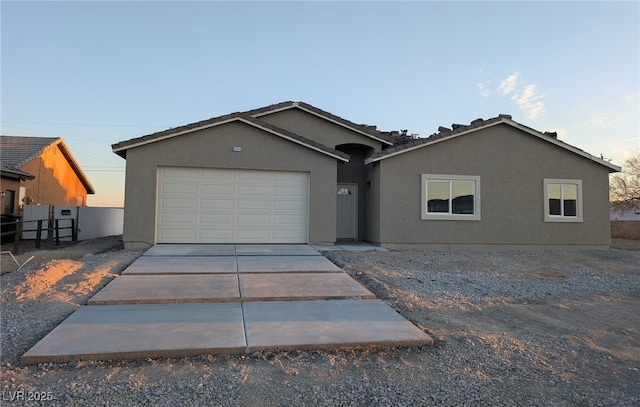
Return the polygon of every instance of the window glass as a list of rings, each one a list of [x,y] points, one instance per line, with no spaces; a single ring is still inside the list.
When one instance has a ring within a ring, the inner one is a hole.
[[[554,215],[558,216],[562,215],[561,208],[561,204],[562,188],[561,184],[549,184],[548,187],[549,212],[549,215]]]
[[[437,181],[429,180],[427,183],[427,212],[434,213],[449,213],[449,194],[450,190],[449,181]]]
[[[474,205],[475,185],[475,181],[451,180],[452,200],[452,214],[474,214]]]
[[[577,216],[577,200],[578,190],[577,185],[573,184],[563,184],[563,202],[564,216]]]
[[[337,194],[340,195],[350,195],[351,193],[351,192],[348,188],[344,187],[342,187],[338,189]]]

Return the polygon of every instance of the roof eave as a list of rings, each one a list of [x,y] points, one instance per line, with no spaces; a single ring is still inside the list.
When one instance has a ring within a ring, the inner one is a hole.
[[[88,194],[92,195],[95,194],[95,190],[93,186],[79,164],[75,159],[72,154],[70,150],[63,140],[60,138],[50,146],[58,145],[63,154],[74,171],[80,181],[83,185]]]
[[[32,175],[22,171],[15,171],[7,169],[3,169],[1,170],[0,171],[0,175],[3,177],[21,180],[23,181],[26,180],[32,180],[36,177]]]

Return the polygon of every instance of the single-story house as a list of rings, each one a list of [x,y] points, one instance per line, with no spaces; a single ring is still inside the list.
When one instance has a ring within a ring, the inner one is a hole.
[[[0,158],[2,162],[1,182],[2,198],[1,207],[4,213],[17,213],[22,204],[41,204],[63,206],[86,206],[87,194],[94,194],[95,190],[62,138],[8,136],[2,135],[0,139]]]
[[[126,159],[125,212],[124,240],[127,248],[143,247],[157,243],[303,243],[331,245],[340,240],[362,240],[388,247],[459,248],[528,247],[608,247],[610,240],[609,205],[609,174],[621,168],[559,140],[556,134],[540,132],[514,121],[507,115],[444,128],[429,137],[416,139],[394,132],[382,132],[371,126],[357,124],[302,102],[285,102],[253,110],[229,114],[113,144],[113,152]]]

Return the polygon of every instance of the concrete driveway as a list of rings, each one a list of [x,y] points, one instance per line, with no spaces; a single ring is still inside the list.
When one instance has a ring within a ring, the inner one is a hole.
[[[238,353],[271,350],[339,348],[433,344],[432,338],[405,319],[309,245],[154,245],[114,280],[27,352],[20,361],[25,364],[97,359],[104,360],[156,357],[177,357],[217,353]]]

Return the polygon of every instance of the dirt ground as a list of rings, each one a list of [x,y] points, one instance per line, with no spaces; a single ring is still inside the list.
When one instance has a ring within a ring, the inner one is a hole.
[[[20,264],[33,256],[20,270],[10,257],[2,255],[2,334],[1,365],[3,397],[19,389],[52,393],[56,405],[261,405],[602,405],[630,406],[640,404],[640,289],[633,279],[629,290],[591,295],[571,295],[531,301],[509,301],[498,298],[475,300],[469,296],[447,294],[446,301],[436,301],[414,288],[424,284],[424,267],[416,264],[438,254],[383,252],[372,254],[335,254],[332,260],[408,319],[438,339],[434,347],[357,350],[265,353],[245,356],[206,355],[194,358],[107,362],[81,362],[59,365],[20,366],[19,357],[135,260],[142,252],[124,252],[120,236],[37,250],[25,250],[16,257]],[[538,282],[564,282],[573,265],[595,278],[640,275],[640,241],[614,241],[608,255],[563,252],[562,268],[542,257],[535,267],[516,267],[513,277]],[[491,269],[491,263],[467,257],[459,261],[474,269]],[[503,264],[514,261],[511,256],[502,260]]]

